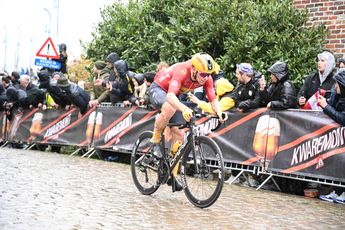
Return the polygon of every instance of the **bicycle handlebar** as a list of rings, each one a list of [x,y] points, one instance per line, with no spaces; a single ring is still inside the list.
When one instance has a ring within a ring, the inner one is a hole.
[[[216,119],[220,120],[218,119],[220,118],[216,115],[207,114],[196,112],[194,112],[194,114],[191,119],[191,121],[183,123],[169,123],[168,125],[169,127],[178,126],[179,129],[183,129],[189,127],[191,124],[192,123],[194,124],[196,119],[202,118],[205,117]],[[226,113],[222,113],[222,117],[223,121],[226,121],[228,118],[228,114]],[[222,123],[220,121],[217,126],[213,129],[211,130],[212,132],[216,130],[220,127]]]
[[[218,119],[220,118],[216,115],[206,114],[199,113],[195,113],[194,117],[197,118],[205,117]],[[228,114],[226,113],[222,113],[222,117],[223,121],[226,121],[228,118]]]

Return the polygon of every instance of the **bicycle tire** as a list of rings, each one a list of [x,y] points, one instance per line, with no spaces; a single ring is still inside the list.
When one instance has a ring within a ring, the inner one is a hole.
[[[132,151],[131,158],[131,172],[133,181],[136,187],[142,194],[147,195],[153,194],[159,187],[159,183],[157,183],[158,179],[158,174],[157,170],[154,170],[155,165],[153,161],[154,159],[150,150],[151,145],[150,140],[153,133],[150,131],[146,131],[141,133],[135,143]],[[142,162],[144,157],[147,157],[149,163]]]
[[[215,141],[208,137],[204,136],[195,137],[195,150],[196,160],[194,161],[192,150],[193,146],[191,143],[187,144],[183,155],[180,172],[185,194],[189,201],[194,205],[200,208],[207,208],[216,202],[220,195],[223,187],[224,179],[224,166],[223,157],[218,145],[217,145]],[[195,169],[197,164],[199,171]]]

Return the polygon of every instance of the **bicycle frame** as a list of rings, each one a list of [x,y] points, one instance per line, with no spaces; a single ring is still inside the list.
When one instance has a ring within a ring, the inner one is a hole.
[[[167,155],[164,154],[163,153],[165,162],[169,165],[169,177],[171,174],[171,172],[175,167],[176,166],[183,155],[184,154],[184,150],[188,143],[191,143],[192,145],[192,151],[194,162],[195,167],[196,165],[196,171],[199,171],[197,167],[198,167],[196,160],[195,153],[195,134],[194,130],[195,124],[195,119],[196,118],[192,117],[189,123],[186,125],[189,129],[189,133],[187,137],[178,150],[174,156],[171,160],[169,160]],[[163,134],[162,139],[163,148],[165,151],[165,139]]]
[[[164,134],[162,134],[162,140],[159,144],[162,154],[162,158],[157,158],[153,150],[154,146],[149,140],[152,136],[152,132],[146,131],[141,134],[135,144],[131,157],[131,171],[134,184],[143,195],[150,195],[157,191],[160,185],[167,184],[172,186],[172,192],[181,191],[181,185],[184,190],[186,196],[191,203],[197,207],[202,208],[206,208],[212,205],[219,197],[221,193],[224,181],[224,166],[222,154],[216,142],[210,138],[199,133],[195,120],[201,116],[192,117],[191,121],[183,124],[168,124],[168,127],[179,125],[180,129],[187,129],[190,131],[186,134],[182,144],[172,158],[167,152]],[[178,167],[181,159],[181,180],[174,181],[173,173],[175,167]],[[217,172],[211,169],[214,165],[206,163],[209,156],[212,159],[216,158],[218,161]],[[139,151],[141,143],[143,143],[144,152]],[[209,183],[209,180],[215,180],[214,183]],[[216,173],[215,176],[210,174]],[[145,159],[143,158],[149,156]]]

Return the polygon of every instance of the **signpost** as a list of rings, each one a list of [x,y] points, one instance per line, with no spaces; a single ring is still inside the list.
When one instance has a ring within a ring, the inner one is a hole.
[[[36,66],[40,66],[54,69],[61,69],[61,63],[53,60],[46,59],[42,59],[36,58],[35,60],[35,64]]]
[[[54,44],[51,38],[49,36],[47,39],[39,50],[36,54],[37,57],[43,57],[55,59],[59,59],[59,57],[60,57]],[[52,47],[54,53],[52,54],[50,54],[50,47]]]
[[[61,63],[57,61],[51,60],[49,59],[59,59],[60,57],[54,44],[50,36],[47,39],[39,50],[36,54],[37,57],[45,57],[46,59],[35,58],[35,65],[54,69],[61,69]],[[54,52],[49,52],[52,50]]]

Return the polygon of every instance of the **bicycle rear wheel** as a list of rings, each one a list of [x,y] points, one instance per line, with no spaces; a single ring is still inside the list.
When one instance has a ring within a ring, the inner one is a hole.
[[[184,151],[181,167],[181,176],[185,194],[190,202],[197,207],[204,208],[211,206],[217,200],[221,193],[224,181],[224,165],[222,153],[214,140],[204,136],[195,137],[195,158],[193,154],[193,146],[190,142]]]
[[[144,131],[146,132],[141,133],[138,138],[134,145],[134,147],[131,156],[131,172],[133,181],[135,185],[140,192],[145,195],[149,195],[154,193],[159,188],[158,177],[158,168],[156,160],[153,156],[151,151],[151,147],[150,139],[152,136],[152,132],[148,131]]]

